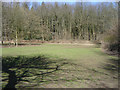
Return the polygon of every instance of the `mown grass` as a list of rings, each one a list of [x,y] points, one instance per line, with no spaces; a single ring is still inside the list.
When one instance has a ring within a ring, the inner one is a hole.
[[[18,76],[22,75],[27,69],[25,76],[20,78],[23,80],[18,80],[18,77],[17,78],[17,82],[14,87],[28,87],[32,86],[37,87],[64,87],[85,87],[83,88],[90,87],[117,87],[117,66],[118,58],[114,56],[110,56],[102,52],[101,48],[99,48],[95,46],[91,46],[68,44],[63,45],[61,44],[43,44],[39,46],[27,46],[21,47],[3,48],[2,51],[4,65],[7,65],[7,69],[13,71],[15,71],[17,77]],[[7,86],[8,79],[6,79],[7,80],[3,82],[3,87]],[[3,76],[7,75],[8,71],[4,72],[3,71]],[[26,62],[25,68],[21,67],[22,64],[23,66]],[[31,61],[31,64],[27,63]],[[37,66],[39,67],[34,67]],[[22,68],[17,68],[20,67]]]
[[[96,52],[100,53],[98,52],[102,53],[100,48],[85,47],[77,45],[65,45],[49,44],[43,44],[45,45],[35,46],[30,46],[20,47],[4,48],[2,50],[2,55],[5,56],[11,56],[26,55],[31,55],[29,56],[33,55],[31,56],[43,54],[47,55],[46,54],[51,56],[55,56],[67,58],[72,59],[79,59],[84,57],[85,58],[87,56],[91,56],[98,55]]]

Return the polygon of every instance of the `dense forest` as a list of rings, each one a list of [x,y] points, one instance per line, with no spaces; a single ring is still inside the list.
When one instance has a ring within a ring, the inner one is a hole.
[[[0,82],[2,85],[2,89],[7,89],[11,88],[13,89],[30,88],[34,89],[35,88],[118,88],[118,83],[119,65],[120,60],[118,56],[119,47],[120,37],[118,30],[120,22],[119,17],[120,19],[120,3],[114,2],[95,2],[97,3],[89,2],[66,2],[61,2],[4,2],[0,3],[2,7],[0,11],[0,16],[2,13],[2,19],[0,18],[2,25],[2,36],[2,40],[0,41],[1,49],[2,60],[0,61],[2,70],[1,71],[0,80],[3,82]]]
[[[118,4],[116,3],[101,3],[95,4],[84,2],[76,2],[76,4],[72,5],[71,5],[67,3],[56,3],[58,2],[52,3],[46,3],[42,2],[41,6],[39,3],[35,2],[31,4],[30,2],[15,2],[13,3],[2,3],[2,24],[3,30],[2,35],[3,39],[2,44],[4,40],[5,41],[14,41],[16,45],[18,44],[20,40],[30,40],[28,41],[35,40],[45,41],[72,40],[82,40],[97,41],[101,41],[104,37],[104,41],[113,42],[117,43],[117,37],[118,17]]]

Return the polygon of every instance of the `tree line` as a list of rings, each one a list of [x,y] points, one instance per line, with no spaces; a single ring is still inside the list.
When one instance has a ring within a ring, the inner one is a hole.
[[[117,3],[100,3],[96,4],[81,2],[76,2],[76,4],[75,5],[71,5],[67,3],[62,4],[55,2],[54,4],[52,3],[46,3],[42,2],[40,6],[38,2],[32,4],[27,2],[10,2],[8,3],[2,3],[2,28],[3,26],[2,33],[2,40],[5,41],[9,41],[13,40],[16,44],[17,45],[20,39],[21,40],[37,40],[46,41],[55,40],[53,41],[62,40],[89,40],[96,41],[101,40],[101,39],[106,32],[111,32],[110,30],[116,27],[118,18],[118,7]]]

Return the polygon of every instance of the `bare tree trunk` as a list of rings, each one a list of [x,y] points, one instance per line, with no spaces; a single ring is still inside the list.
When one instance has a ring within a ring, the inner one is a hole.
[[[44,34],[42,29],[42,40],[44,43]]]
[[[17,48],[18,44],[18,39],[17,30],[16,33],[16,40],[15,45]]]
[[[1,43],[2,43],[3,46],[3,39]]]
[[[71,26],[71,22],[70,24],[70,37],[72,40],[72,33]]]
[[[95,35],[95,42],[97,38],[96,32]]]
[[[90,29],[88,29],[88,40],[90,41],[91,40]]]

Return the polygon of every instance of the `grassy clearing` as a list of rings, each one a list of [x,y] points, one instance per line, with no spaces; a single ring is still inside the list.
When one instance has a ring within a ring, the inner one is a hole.
[[[90,87],[88,88],[95,87],[117,87],[118,85],[117,64],[118,60],[117,57],[108,55],[103,53],[102,50],[95,45],[94,46],[90,46],[69,44],[63,44],[65,45],[59,44],[43,44],[39,46],[30,46],[20,47],[4,48],[2,49],[3,59],[3,67],[7,67],[6,70],[3,70],[3,87],[7,86],[6,85],[10,86],[10,76],[8,79],[8,75],[12,74],[16,77],[16,81],[13,82],[15,87],[27,87],[52,88],[57,87],[61,88],[66,87],[81,88],[85,88]]]

